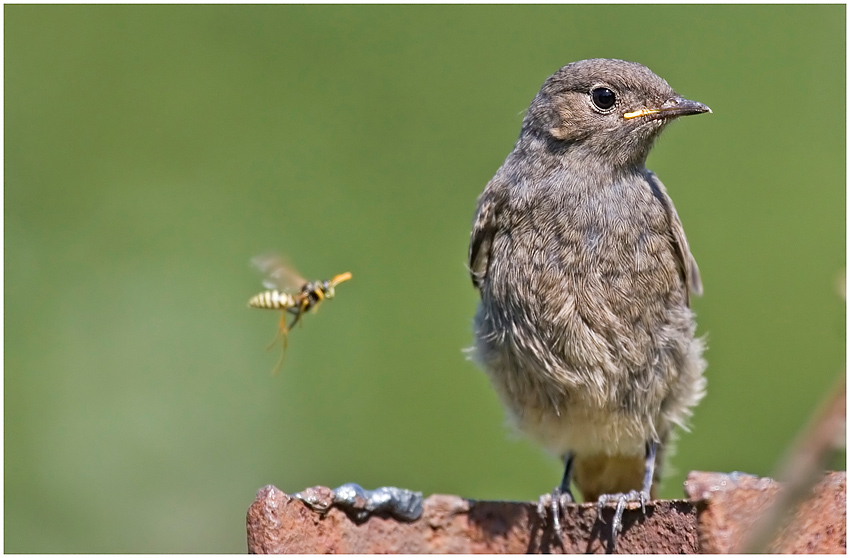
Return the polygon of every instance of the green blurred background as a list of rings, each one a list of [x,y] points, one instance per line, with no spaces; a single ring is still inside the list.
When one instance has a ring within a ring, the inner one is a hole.
[[[390,485],[483,499],[535,499],[560,481],[560,463],[505,429],[503,414],[485,376],[464,358],[477,298],[464,268],[468,236],[478,194],[514,145],[524,110],[546,77],[570,60],[612,56],[645,63],[685,96],[709,104],[715,114],[682,120],[668,128],[649,159],[675,200],[703,275],[706,295],[695,302],[701,332],[708,335],[709,393],[680,442],[663,496],[679,497],[684,476],[692,469],[768,473],[844,366],[845,310],[836,288],[845,259],[845,6],[405,6],[5,6],[5,550],[9,552],[244,552],[246,511],[258,488],[271,482],[285,491],[355,481],[367,487]],[[351,271],[355,279],[339,287],[338,296],[292,333],[284,369],[271,376],[279,350],[264,350],[275,333],[278,314],[247,309],[246,299],[263,289],[248,259],[269,249],[284,253],[310,279]]]

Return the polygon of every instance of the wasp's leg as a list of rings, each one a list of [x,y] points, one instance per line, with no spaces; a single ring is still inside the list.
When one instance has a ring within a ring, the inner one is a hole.
[[[281,355],[278,361],[272,371],[273,375],[277,373],[282,366],[285,356],[288,344],[288,337],[289,329],[286,324],[286,314],[285,311],[281,314],[281,318],[278,331],[275,337],[271,343],[267,348],[268,351],[280,338],[282,348],[281,351]]]
[[[293,312],[296,315],[289,327],[290,330],[295,327],[295,325],[299,323],[302,315],[306,312],[309,306],[309,300],[305,299],[295,308]]]
[[[284,334],[282,345],[281,355],[272,371],[272,375],[276,375],[281,368],[285,359],[286,353],[286,347],[287,343],[286,341],[286,337]]]
[[[289,332],[286,322],[286,315],[285,311],[281,313],[281,318],[279,324],[279,328],[275,336],[269,345],[268,344],[267,350],[271,349],[278,341],[280,339],[285,350],[287,343],[287,336]]]

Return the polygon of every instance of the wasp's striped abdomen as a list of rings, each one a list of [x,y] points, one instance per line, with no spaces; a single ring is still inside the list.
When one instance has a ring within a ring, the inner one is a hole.
[[[275,290],[269,290],[256,295],[250,299],[248,303],[249,307],[265,309],[285,310],[298,305],[293,296],[289,294]]]

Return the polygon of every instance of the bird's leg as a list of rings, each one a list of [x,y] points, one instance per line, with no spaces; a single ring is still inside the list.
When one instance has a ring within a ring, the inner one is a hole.
[[[563,506],[570,503],[574,503],[575,500],[570,489],[574,457],[574,453],[570,452],[564,458],[565,465],[564,472],[560,485],[553,489],[552,493],[541,496],[538,502],[538,513],[541,518],[545,520],[547,504],[552,517],[552,526],[556,537],[561,541],[561,517]]]
[[[645,466],[642,490],[633,490],[627,493],[611,494],[600,495],[597,502],[597,512],[599,520],[602,521],[602,510],[605,505],[616,502],[616,507],[612,523],[611,533],[612,539],[612,549],[616,547],[616,537],[622,530],[622,518],[627,502],[640,502],[642,515],[646,513],[646,503],[649,499],[655,470],[655,462],[658,446],[657,441],[650,441],[646,446]]]

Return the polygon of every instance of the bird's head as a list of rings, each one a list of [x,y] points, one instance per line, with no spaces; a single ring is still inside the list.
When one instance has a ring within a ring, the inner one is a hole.
[[[680,116],[711,112],[709,106],[682,98],[661,78],[644,66],[637,63],[610,59],[589,59],[568,64],[546,80],[531,105],[523,123],[523,134],[546,138],[553,148],[560,150],[564,148],[602,155],[613,164],[643,163],[655,139],[667,123]]]

